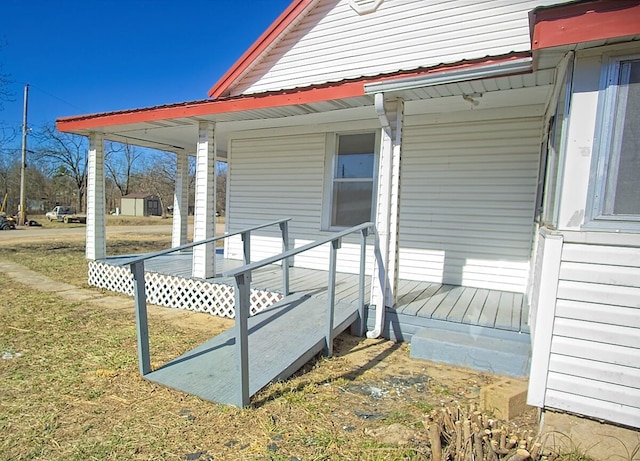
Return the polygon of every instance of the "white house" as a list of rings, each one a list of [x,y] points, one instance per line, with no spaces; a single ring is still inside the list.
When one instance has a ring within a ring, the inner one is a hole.
[[[480,327],[486,322],[495,327],[504,301],[513,317],[531,309],[529,318],[512,319],[517,334],[532,333],[529,403],[545,410],[561,410],[637,430],[640,426],[640,147],[638,133],[640,106],[640,1],[546,1],[296,0],[211,89],[207,100],[58,119],[58,130],[89,136],[91,148],[88,203],[87,258],[98,261],[106,255],[104,238],[103,139],[121,141],[176,152],[177,166],[173,246],[186,242],[186,179],[188,154],[197,156],[197,176],[194,241],[214,236],[215,160],[228,161],[227,232],[279,218],[291,217],[290,236],[296,247],[368,219],[376,224],[381,257],[369,256],[367,270],[372,276],[371,305],[377,309],[370,334],[406,338],[437,323],[407,324],[400,309],[384,320],[385,309],[400,306],[420,283],[468,289],[425,289],[419,297],[441,294],[448,304],[443,318],[431,312],[433,323],[456,313],[462,325],[470,315]],[[194,248],[193,275],[204,279],[216,273],[211,246]],[[256,235],[252,255],[256,260],[280,252],[281,241],[276,232]],[[326,252],[316,251],[295,258],[295,267],[326,269]],[[357,272],[357,244],[346,241],[338,270]],[[227,240],[224,256],[242,260],[242,243],[239,238]],[[476,301],[490,308],[473,311]],[[457,328],[456,335],[468,335],[468,330]]]

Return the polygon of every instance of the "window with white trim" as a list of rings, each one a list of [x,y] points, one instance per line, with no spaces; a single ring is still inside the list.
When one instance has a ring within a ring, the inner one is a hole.
[[[328,206],[325,210],[326,214],[323,227],[327,229],[337,229],[349,227],[372,220],[373,216],[377,158],[376,151],[376,133],[335,134],[331,137],[333,141],[330,145],[331,164],[329,191],[327,195]]]
[[[588,226],[634,230],[640,230],[640,55],[629,57],[612,57],[603,71],[602,99],[598,114],[599,140],[594,158],[594,172],[592,170],[590,216]]]

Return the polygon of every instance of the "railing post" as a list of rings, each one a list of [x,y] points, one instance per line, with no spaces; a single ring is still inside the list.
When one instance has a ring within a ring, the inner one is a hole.
[[[243,243],[243,252],[244,262],[243,260],[244,265],[246,265],[250,264],[251,260],[250,253],[250,232],[244,232],[241,234],[241,238]]]
[[[283,295],[287,297],[290,293],[289,286],[289,272],[290,262],[289,258],[285,258],[281,263],[283,272]],[[287,221],[279,223],[282,236],[282,252],[284,253],[289,250],[288,222]]]
[[[137,336],[139,370],[142,376],[146,375],[151,371],[151,367],[149,347],[149,339],[148,322],[146,300],[144,265],[144,260],[130,264],[130,268],[133,275]]]
[[[328,293],[327,324],[327,328],[325,336],[325,355],[328,357],[332,356],[333,350],[333,331],[334,319],[335,297],[335,277],[336,271],[337,251],[341,246],[341,239],[336,239],[331,241],[331,245],[329,267]]]
[[[357,324],[351,330],[355,336],[363,336],[365,331],[365,304],[364,300],[365,292],[365,282],[366,260],[366,245],[368,233],[368,228],[366,228],[361,230],[360,241],[360,266],[359,270],[358,309],[358,316],[359,316]]]
[[[249,383],[248,342],[248,321],[250,306],[250,273],[243,272],[235,276],[236,285],[235,294],[235,315],[236,333],[235,335],[238,365],[238,370],[240,379],[239,398],[239,406],[244,407],[248,406],[250,402]]]

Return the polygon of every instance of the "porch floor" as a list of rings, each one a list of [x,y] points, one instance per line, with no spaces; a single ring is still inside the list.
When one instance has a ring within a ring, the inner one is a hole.
[[[407,340],[418,328],[426,326],[434,321],[439,324],[454,323],[460,326],[469,325],[510,332],[528,333],[528,304],[523,294],[511,292],[409,280],[400,280],[397,289],[397,302],[395,307],[386,311],[401,324],[410,324],[408,331],[395,336],[399,339]],[[327,271],[293,267],[290,270],[290,292],[295,293],[304,293],[322,300],[327,300]],[[145,271],[187,278],[191,277],[192,257],[191,252],[182,252],[158,257],[148,260],[145,265]],[[255,272],[252,276],[252,287],[263,290],[282,293],[282,268],[274,265]],[[358,302],[358,276],[354,274],[336,273],[336,302],[354,303]],[[224,258],[221,254],[216,257],[216,272],[221,273],[241,266],[243,261]],[[108,257],[103,262],[111,265],[124,263],[132,256]],[[216,277],[207,281],[234,286],[234,281],[230,278]],[[367,277],[364,297],[368,297],[371,279]]]

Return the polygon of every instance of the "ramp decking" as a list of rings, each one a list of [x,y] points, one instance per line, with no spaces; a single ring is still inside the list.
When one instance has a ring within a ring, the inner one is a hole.
[[[290,295],[272,307],[249,318],[249,392],[252,396],[272,381],[288,377],[325,348],[324,330],[322,326],[326,324],[327,305],[320,300],[305,294]],[[241,386],[234,327],[197,347],[145,376],[148,380],[219,403],[237,405]],[[335,303],[334,335],[341,333],[357,319],[357,306],[345,303]]]

